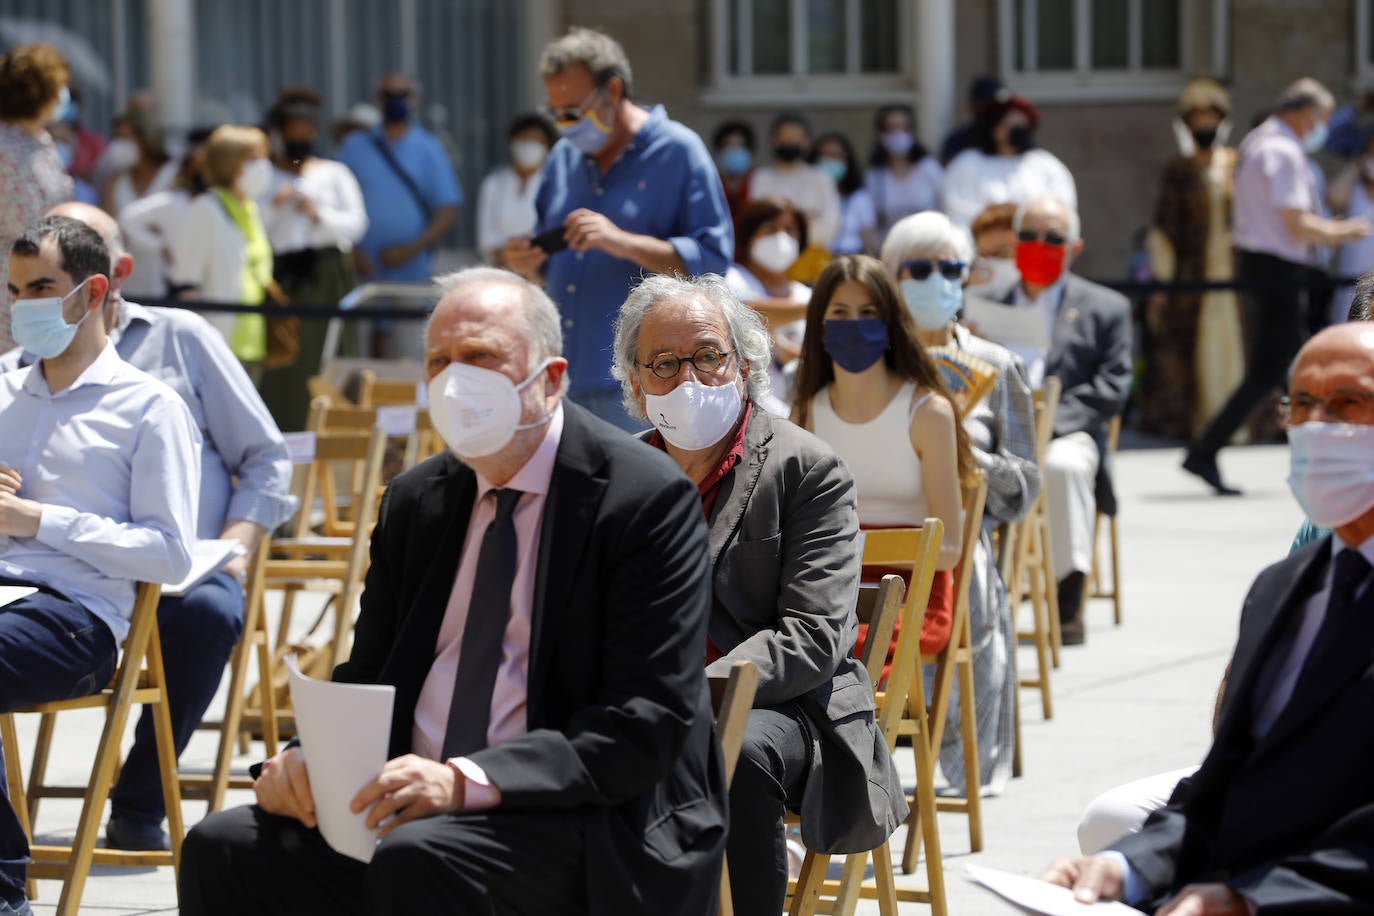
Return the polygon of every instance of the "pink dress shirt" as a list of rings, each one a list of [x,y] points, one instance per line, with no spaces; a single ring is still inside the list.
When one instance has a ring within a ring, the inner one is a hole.
[[[493,691],[488,738],[489,747],[525,734],[528,666],[538,547],[544,510],[563,427],[562,404],[556,407],[537,451],[505,486],[522,492],[513,517],[517,540],[517,567],[511,595],[510,616],[503,639],[502,658]],[[478,487],[451,593],[436,645],[435,656],[416,703],[411,749],[418,755],[440,760],[482,535],[495,516],[494,486],[478,473]],[[481,768],[465,757],[450,761],[467,779],[465,809],[488,807],[499,801],[499,790],[491,785]]]

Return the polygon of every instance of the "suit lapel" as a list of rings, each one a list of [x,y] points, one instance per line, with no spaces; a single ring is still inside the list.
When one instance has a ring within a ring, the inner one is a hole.
[[[751,410],[745,437],[744,457],[747,463],[737,467],[722,480],[720,493],[709,523],[709,546],[712,568],[716,569],[723,548],[740,524],[767,457],[772,435],[772,417],[764,410],[756,405]]]
[[[537,722],[539,703],[548,671],[548,653],[557,642],[556,623],[564,617],[556,612],[570,602],[581,562],[607,482],[605,471],[606,458],[582,409],[564,400],[565,421],[541,524],[534,596],[527,694],[527,723]]]
[[[1070,341],[1077,332],[1077,327],[1083,316],[1080,306],[1080,290],[1072,274],[1065,274],[1065,282],[1056,309],[1056,316],[1051,335],[1050,347],[1046,360],[1046,375],[1057,375]]]
[[[450,455],[440,472],[427,480],[414,531],[421,537],[434,533],[438,535],[437,543],[429,556],[428,566],[413,597],[400,640],[426,656],[421,669],[421,678],[426,675],[432,662],[440,628],[448,605],[476,495],[476,479],[473,471]]]

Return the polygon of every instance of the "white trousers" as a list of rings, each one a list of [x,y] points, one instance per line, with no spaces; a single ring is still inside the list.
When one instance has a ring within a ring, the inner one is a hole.
[[[1096,443],[1087,432],[1078,432],[1051,440],[1046,453],[1044,482],[1050,531],[1050,544],[1055,576],[1061,580],[1072,572],[1088,573],[1091,567],[1093,530],[1096,514],[1095,481],[1100,459]]]
[[[1113,788],[1093,799],[1083,813],[1077,831],[1080,850],[1085,855],[1093,855],[1110,846],[1123,837],[1138,832],[1150,814],[1167,803],[1179,781],[1195,772],[1197,767],[1188,768],[1159,774]]]

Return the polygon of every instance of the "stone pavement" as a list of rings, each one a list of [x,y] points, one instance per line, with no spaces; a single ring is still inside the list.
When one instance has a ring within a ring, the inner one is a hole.
[[[1118,478],[1122,499],[1122,538],[1125,624],[1114,629],[1109,604],[1098,600],[1088,609],[1088,647],[1065,650],[1062,667],[1053,676],[1055,719],[1042,722],[1036,693],[1023,691],[1025,776],[1012,782],[1003,796],[984,802],[985,849],[971,854],[965,820],[956,814],[940,816],[950,910],[956,916],[1017,912],[962,879],[963,865],[971,863],[1034,875],[1053,857],[1075,851],[1075,826],[1083,806],[1098,793],[1122,782],[1196,763],[1207,748],[1214,694],[1233,642],[1241,601],[1252,578],[1265,565],[1284,555],[1301,516],[1285,485],[1287,454],[1283,447],[1230,448],[1222,458],[1228,479],[1247,490],[1242,499],[1216,499],[1178,469],[1179,449],[1138,449],[1118,455]],[[88,883],[81,912],[95,914],[175,913],[175,892],[171,869],[124,870],[97,869]],[[54,775],[81,780],[101,725],[98,717],[74,712],[60,721],[54,755]],[[48,801],[40,814],[40,833],[69,836],[77,816],[74,802]],[[192,767],[208,767],[215,746],[208,735],[196,738],[183,761]],[[41,882],[35,913],[53,913],[59,890],[56,882]],[[20,719],[25,758],[32,747],[33,717]],[[203,804],[185,803],[190,823],[202,816]],[[898,757],[910,781],[909,752]],[[250,793],[231,793],[231,802],[246,801]],[[901,882],[923,883],[923,870]],[[877,913],[876,904],[865,902],[859,912]],[[903,912],[925,912],[926,908],[908,904]],[[901,850],[902,832],[893,838],[894,851]],[[1023,666],[1033,659],[1023,648]]]

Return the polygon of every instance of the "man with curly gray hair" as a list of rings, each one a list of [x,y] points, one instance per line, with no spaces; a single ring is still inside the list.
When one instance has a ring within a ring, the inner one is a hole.
[[[710,533],[712,601],[705,650],[708,675],[726,674],[737,659],[755,663],[760,678],[730,793],[730,825],[727,849],[736,914],[781,913],[788,879],[782,818],[787,807],[800,811],[802,837],[809,849],[838,855],[870,850],[889,837],[908,812],[902,787],[876,722],[866,673],[852,653],[858,628],[854,610],[860,567],[855,487],[849,470],[827,444],[789,421],[770,415],[758,402],[768,394],[768,336],[761,320],[714,275],[691,280],[656,275],[633,289],[616,320],[613,376],[621,382],[627,409],[654,425],[643,437],[672,457],[697,486]]]

